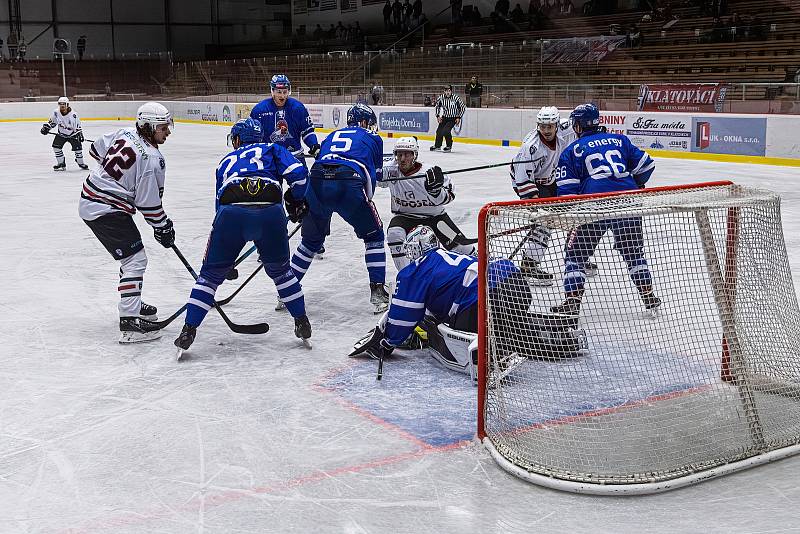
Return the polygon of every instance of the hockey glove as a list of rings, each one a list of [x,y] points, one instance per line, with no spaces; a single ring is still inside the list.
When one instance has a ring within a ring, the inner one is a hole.
[[[380,359],[389,356],[393,351],[395,347],[388,343],[384,337],[384,335],[380,328],[375,328],[368,336],[370,337],[365,342],[363,339],[358,342],[351,353],[348,356],[352,357],[364,355],[376,359]]]
[[[84,141],[84,137],[82,131],[83,130],[79,130],[74,134],[74,138],[80,143],[83,143]]]
[[[169,248],[173,246],[175,241],[175,231],[171,220],[167,218],[165,226],[158,228],[154,228],[154,236],[157,242],[161,244],[164,248]]]
[[[285,206],[289,220],[295,223],[299,223],[308,212],[309,208],[307,202],[303,199],[296,200],[290,188],[285,191],[284,198]]]
[[[438,166],[433,166],[426,171],[425,188],[428,193],[433,197],[437,197],[441,193],[444,183],[444,175],[442,169]]]
[[[317,143],[309,147],[309,148],[308,152],[310,156],[316,157],[319,152],[320,148],[320,144]]]
[[[50,126],[46,124],[44,125],[43,125],[40,131],[41,134],[44,135],[48,135],[50,131]]]

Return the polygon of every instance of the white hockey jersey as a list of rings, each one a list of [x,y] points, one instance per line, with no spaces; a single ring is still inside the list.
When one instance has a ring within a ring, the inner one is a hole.
[[[388,187],[391,195],[391,211],[396,214],[415,215],[427,217],[440,215],[445,212],[444,206],[454,199],[453,187],[448,175],[444,174],[444,185],[438,196],[434,197],[429,194],[425,187],[425,177],[407,180],[390,181],[405,176],[411,176],[417,174],[424,174],[429,167],[425,167],[417,161],[410,172],[405,174],[400,170],[396,159],[384,160],[384,167],[380,171],[377,183],[379,187]]]
[[[135,128],[125,128],[102,136],[93,143],[90,149],[91,156],[99,162],[84,182],[79,205],[79,215],[85,220],[92,220],[112,212],[121,212],[133,215],[137,209],[141,212],[148,224],[155,228],[163,227],[168,219],[161,205],[165,176],[165,161],[158,148],[150,144],[138,134]]]
[[[69,137],[82,129],[80,120],[75,112],[70,107],[67,115],[62,115],[59,109],[56,108],[46,124],[52,129],[57,127],[57,133],[62,136]]]
[[[527,163],[511,163],[511,173],[512,187],[521,199],[537,198],[538,194],[537,184],[541,186],[548,186],[554,184],[554,179],[551,175],[553,170],[557,165],[562,151],[578,137],[572,129],[569,121],[561,120],[555,140],[555,148],[551,149],[542,139],[537,130],[531,131],[524,139],[521,147],[513,161],[520,161],[535,160]]]

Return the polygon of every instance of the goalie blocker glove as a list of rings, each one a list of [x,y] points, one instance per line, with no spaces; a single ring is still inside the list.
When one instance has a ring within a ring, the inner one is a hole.
[[[292,222],[296,223],[300,222],[309,211],[309,207],[305,199],[295,199],[290,189],[287,189],[284,195],[284,202],[288,217]]]
[[[428,193],[433,197],[437,197],[441,193],[444,183],[444,175],[442,169],[438,166],[433,166],[426,171],[425,188]]]
[[[348,356],[352,357],[364,355],[372,358],[378,360],[385,358],[392,354],[395,348],[385,339],[383,331],[378,326],[372,330],[370,338],[362,343],[355,346],[353,350]]]
[[[163,227],[153,229],[156,241],[164,247],[169,248],[173,246],[175,241],[175,231],[171,220],[168,219]]]

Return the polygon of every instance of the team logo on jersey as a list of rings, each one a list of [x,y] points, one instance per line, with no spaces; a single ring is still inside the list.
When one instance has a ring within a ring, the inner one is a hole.
[[[410,199],[411,200],[415,199],[415,197],[414,192],[409,190],[410,191],[405,191],[405,195],[406,199]]]
[[[271,133],[269,138],[271,142],[278,142],[285,141],[293,136],[289,132],[289,127],[286,118],[286,114],[285,110],[278,110],[275,114],[275,130]]]
[[[165,161],[163,157],[159,159],[159,161],[160,169],[163,170],[165,169]]]
[[[332,112],[332,118],[334,126],[334,127],[338,127],[341,119],[341,110],[337,107],[335,107]]]

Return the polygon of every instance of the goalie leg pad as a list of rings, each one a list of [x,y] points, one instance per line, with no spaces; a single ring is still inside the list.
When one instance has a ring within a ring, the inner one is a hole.
[[[468,374],[475,383],[477,379],[477,334],[456,330],[444,324],[438,324],[427,316],[423,323],[423,327],[428,334],[428,348],[432,357],[445,367],[452,370]]]

